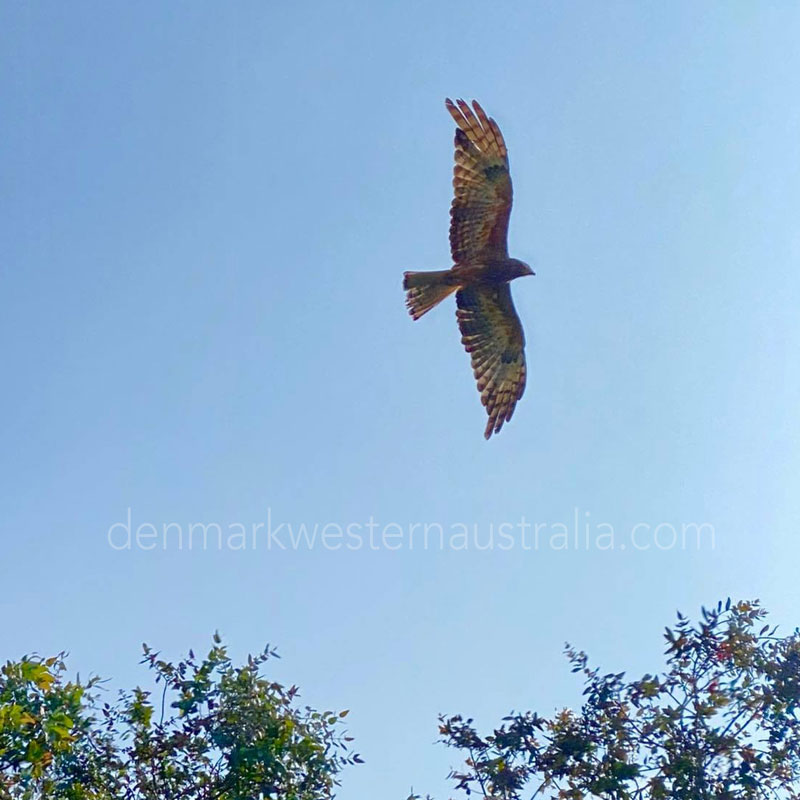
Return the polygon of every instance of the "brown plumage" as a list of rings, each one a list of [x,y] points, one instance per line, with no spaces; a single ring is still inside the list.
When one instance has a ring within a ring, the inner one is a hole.
[[[524,391],[526,379],[523,330],[512,301],[509,284],[514,278],[535,274],[526,263],[508,257],[507,232],[512,200],[512,189],[505,141],[495,121],[487,116],[476,100],[471,107],[465,102],[446,99],[446,106],[457,125],[455,137],[454,197],[451,207],[450,242],[453,267],[444,271],[403,273],[409,313],[416,320],[452,293],[456,292],[457,318],[464,345],[470,356],[481,399],[489,418],[485,431],[486,438],[499,431],[510,418]]]

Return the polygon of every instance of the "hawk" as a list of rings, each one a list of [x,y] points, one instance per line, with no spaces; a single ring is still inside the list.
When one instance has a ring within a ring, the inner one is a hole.
[[[487,440],[509,421],[526,384],[525,342],[523,330],[511,298],[509,282],[515,278],[535,274],[528,264],[508,256],[507,233],[512,201],[512,190],[506,144],[496,123],[475,100],[471,107],[462,100],[452,101],[448,98],[445,105],[457,125],[455,136],[454,199],[451,206],[450,243],[453,266],[448,270],[404,273],[403,287],[406,291],[406,304],[412,319],[417,320],[452,293],[456,293],[457,317],[462,343],[471,357],[471,363],[483,404],[489,417],[484,435]]]

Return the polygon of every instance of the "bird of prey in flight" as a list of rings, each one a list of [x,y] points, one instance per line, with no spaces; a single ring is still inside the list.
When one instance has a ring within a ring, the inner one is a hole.
[[[509,282],[515,278],[535,274],[527,264],[508,255],[507,232],[512,200],[512,187],[505,141],[494,119],[488,117],[476,100],[471,107],[462,100],[452,101],[448,98],[445,105],[456,123],[455,139],[454,198],[451,205],[450,242],[453,265],[449,270],[404,273],[404,286],[409,313],[416,320],[456,291],[457,320],[462,336],[461,340],[470,356],[481,399],[489,418],[484,434],[486,439],[498,432],[511,417],[527,383],[523,330],[511,298]]]

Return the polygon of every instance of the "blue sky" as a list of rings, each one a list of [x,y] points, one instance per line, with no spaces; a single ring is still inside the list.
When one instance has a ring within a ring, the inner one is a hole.
[[[141,640],[174,655],[205,645],[218,628],[238,657],[272,642],[284,656],[274,670],[315,705],[351,709],[350,728],[367,763],[345,774],[341,798],[405,797],[410,787],[448,797],[447,773],[458,757],[435,745],[437,712],[464,712],[487,728],[512,708],[551,711],[580,695],[560,650],[568,639],[610,670],[653,671],[661,662],[660,631],[678,608],[690,613],[723,597],[760,598],[786,629],[800,622],[797,574],[800,464],[799,276],[800,242],[800,8],[789,3],[396,2],[5,3],[0,10],[0,249],[0,336],[5,387],[0,396],[4,657],[69,649],[75,670],[99,672],[126,686],[144,678],[136,665]],[[538,272],[512,288],[528,339],[529,387],[511,423],[488,444],[483,438],[484,416],[456,328],[452,301],[414,324],[403,309],[402,270],[446,268],[453,128],[444,97],[479,98],[508,140],[515,193],[509,248]],[[113,549],[107,531],[131,509],[132,525],[255,524],[398,526],[403,535],[380,547],[315,547],[195,548]],[[539,548],[408,547],[410,524],[468,525],[485,542],[490,527],[523,519],[544,526]],[[549,537],[577,515],[595,537],[604,522],[615,531],[615,548],[563,546]],[[668,547],[671,527],[692,523],[713,525],[713,546]]]

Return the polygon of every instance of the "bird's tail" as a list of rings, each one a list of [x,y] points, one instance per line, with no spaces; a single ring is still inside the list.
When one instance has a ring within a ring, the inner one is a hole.
[[[420,272],[408,271],[404,273],[403,287],[406,291],[406,305],[411,316],[416,320],[443,300],[458,288],[457,284],[451,283],[452,275],[452,270]]]

